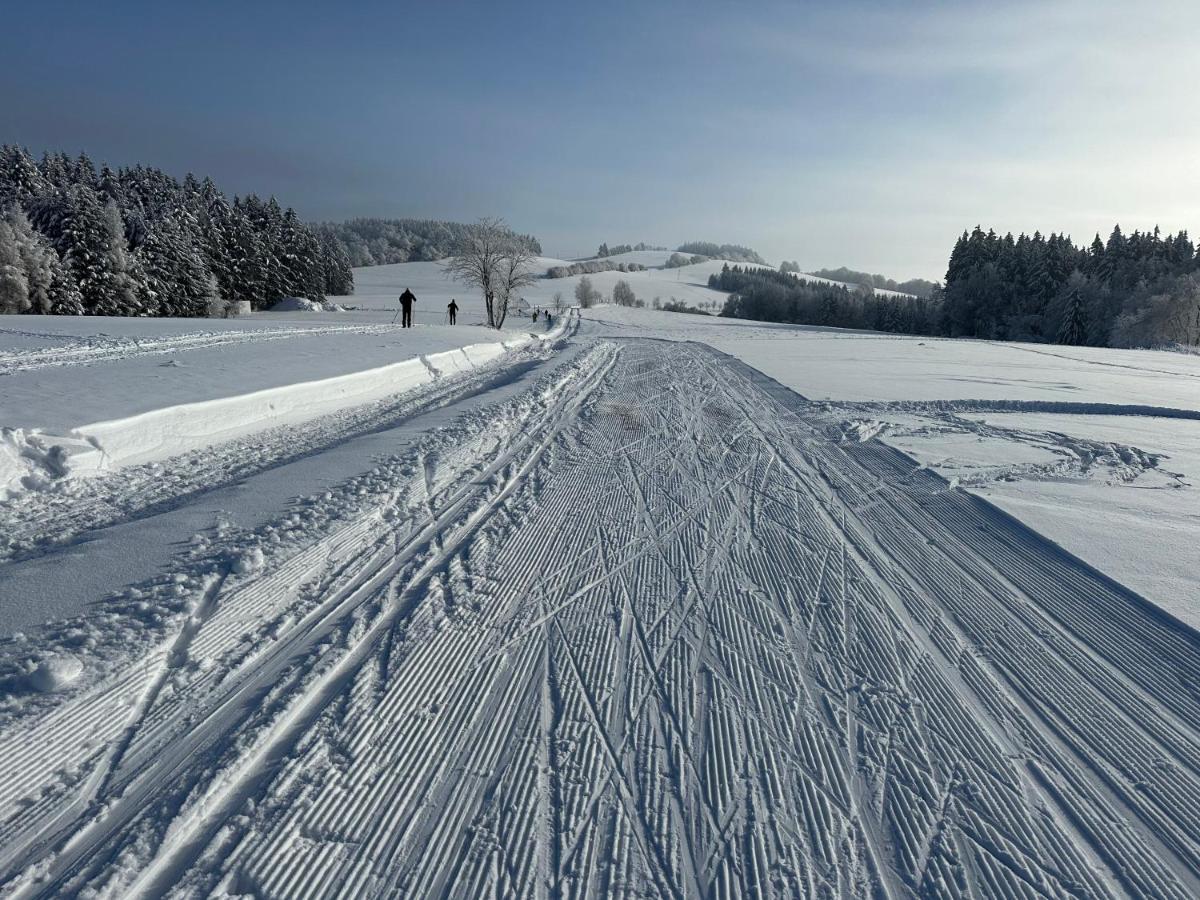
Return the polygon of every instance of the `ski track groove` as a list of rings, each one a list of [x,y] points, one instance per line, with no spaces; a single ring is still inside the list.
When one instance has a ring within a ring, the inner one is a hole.
[[[532,896],[1193,897],[1200,888],[1200,637],[980,500],[955,489],[879,441],[843,442],[835,415],[706,346],[624,340],[598,344],[522,413],[453,452],[417,453],[411,479],[377,507],[260,573],[215,575],[207,599],[171,643],[0,744],[20,775],[0,781],[0,884],[17,896],[96,889],[120,895],[251,893],[261,897]],[[78,780],[39,795],[57,765],[79,772]],[[270,625],[273,639],[247,648],[243,636]]]

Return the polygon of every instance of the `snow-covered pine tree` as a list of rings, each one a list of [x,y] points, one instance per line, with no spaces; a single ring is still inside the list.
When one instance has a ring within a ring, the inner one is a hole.
[[[20,206],[14,202],[9,204],[0,215],[0,224],[4,224],[8,229],[25,282],[27,305],[22,309],[8,309],[7,311],[29,312],[46,314],[54,311],[56,283],[62,276],[61,264],[55,251],[33,228]]]
[[[133,315],[162,314],[157,310],[147,307],[143,301],[144,289],[139,262],[130,255],[124,221],[117,203],[110,199],[104,206],[105,265],[110,273],[111,288],[104,315]]]
[[[312,234],[299,220],[293,208],[288,208],[282,214],[275,232],[278,243],[277,255],[282,264],[286,295],[303,297],[316,301],[323,300],[324,271],[322,266],[320,245]]]
[[[15,201],[23,203],[50,190],[50,186],[26,151],[14,145],[2,145],[0,149],[0,201]]]
[[[317,228],[317,235],[321,246],[323,275],[323,293],[331,295],[347,295],[353,292],[353,275],[349,258],[343,245],[331,230],[324,228]]]
[[[1078,288],[1072,286],[1068,291],[1063,310],[1063,316],[1055,339],[1058,343],[1077,346],[1086,343],[1088,328],[1083,298]]]
[[[163,217],[148,231],[146,239],[135,253],[142,269],[147,308],[153,309],[160,315],[191,317],[208,315],[220,305],[215,281],[194,241],[189,214],[184,210]]]
[[[31,306],[28,294],[28,281],[14,231],[6,217],[0,217],[0,313],[10,314],[27,312]]]

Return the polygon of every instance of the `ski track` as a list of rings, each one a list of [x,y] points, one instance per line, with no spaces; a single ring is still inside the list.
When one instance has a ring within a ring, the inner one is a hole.
[[[94,891],[101,896],[246,894],[259,897],[484,896],[1191,897],[1200,891],[1200,636],[977,498],[958,490],[879,440],[845,442],[837,416],[705,345],[624,340],[602,342],[504,414],[506,438],[486,429],[448,449],[417,448],[409,479],[319,540],[252,573],[216,572],[182,629],[153,653],[0,739],[0,886],[16,897]]]
[[[179,455],[166,461],[125,467],[100,476],[51,482],[42,490],[25,492],[0,505],[0,563],[37,556],[54,547],[77,542],[86,533],[155,514],[174,507],[201,494],[370,433],[379,432],[429,410],[441,408],[518,377],[547,358],[549,351],[541,347],[510,351],[497,360],[458,375],[438,376],[436,381],[376,402],[355,406],[305,422],[266,429],[252,435]]]
[[[148,355],[171,354],[228,345],[283,340],[332,334],[384,334],[396,331],[400,326],[384,325],[347,325],[305,326],[219,331],[204,331],[160,337],[113,337],[101,335],[86,337],[0,328],[0,335],[5,333],[47,339],[62,342],[53,347],[12,350],[0,353],[0,376],[49,367],[88,365]]]

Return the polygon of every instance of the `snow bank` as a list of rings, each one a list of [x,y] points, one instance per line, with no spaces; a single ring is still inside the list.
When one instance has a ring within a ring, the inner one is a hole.
[[[313,301],[305,298],[295,297],[286,297],[270,307],[270,312],[290,312],[301,311],[316,312],[323,311],[322,304]]]
[[[270,307],[270,312],[346,312],[346,307],[338,303],[329,300],[318,302],[299,297],[287,297]]]
[[[306,421],[348,407],[362,405],[485,365],[513,349],[560,339],[572,324],[564,316],[549,333],[523,335],[513,340],[473,344],[344,375],[285,385],[233,396],[163,407],[131,416],[81,425],[57,436],[34,429],[6,429],[0,441],[0,495],[35,488],[63,476],[93,474],[125,466],[156,461],[272,427]]]

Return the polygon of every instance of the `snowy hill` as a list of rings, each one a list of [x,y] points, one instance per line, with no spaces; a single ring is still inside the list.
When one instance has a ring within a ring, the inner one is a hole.
[[[450,298],[456,298],[462,308],[461,321],[484,321],[483,300],[445,276],[443,265],[434,262],[377,266],[355,270],[356,293],[348,297],[331,297],[334,302],[380,310],[395,309],[397,296],[408,286],[417,296],[416,322],[438,322]],[[649,305],[656,296],[665,302],[674,297],[691,305],[700,303],[722,305],[726,295],[706,287],[709,275],[720,271],[724,262],[710,261],[677,269],[652,269],[642,272],[601,272],[586,276],[603,295],[609,296],[617,281],[624,280],[632,286],[637,296]],[[566,305],[574,304],[574,289],[584,275],[554,279],[542,278],[522,293],[532,307],[553,308],[555,294],[560,292]],[[537,269],[544,270],[557,265],[568,265],[569,261],[550,258],[538,258]],[[625,256],[646,257],[670,256],[657,251],[643,251],[611,258],[620,262]]]

